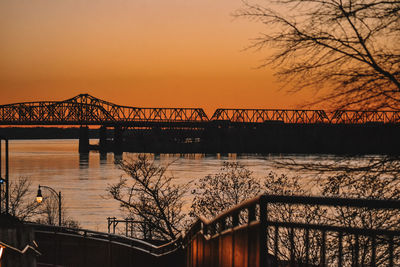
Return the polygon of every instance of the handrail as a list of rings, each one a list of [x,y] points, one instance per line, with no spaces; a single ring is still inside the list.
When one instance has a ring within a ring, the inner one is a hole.
[[[281,260],[278,254],[279,240],[278,242],[279,228],[283,228],[290,229],[288,238],[293,238],[293,229],[301,229],[305,231],[315,230],[321,232],[323,236],[328,232],[334,232],[338,233],[338,238],[342,237],[344,233],[357,236],[368,236],[374,241],[378,235],[388,237],[386,241],[389,248],[389,259],[393,264],[393,249],[394,245],[393,240],[394,237],[400,237],[400,229],[396,228],[381,228],[357,226],[338,225],[333,221],[330,223],[306,223],[301,220],[297,221],[287,220],[283,218],[270,219],[268,212],[270,204],[295,205],[331,207],[343,207],[369,209],[390,210],[392,209],[400,211],[400,200],[388,199],[368,199],[303,196],[268,195],[264,194],[245,201],[223,212],[211,220],[201,217],[199,217],[186,233],[183,242],[183,246],[191,248],[193,242],[200,242],[197,240],[207,240],[227,234],[235,237],[235,230],[254,225],[260,229],[258,234],[259,264],[258,266],[267,266],[267,261],[271,259],[271,255],[267,255],[268,251],[269,242],[274,242],[272,250],[274,254],[273,256],[275,260]],[[248,218],[240,217],[243,210],[248,210]],[[322,250],[325,251],[326,244],[323,237],[321,242]],[[275,235],[269,236],[269,228],[275,229]],[[196,257],[193,251],[189,250],[189,257]],[[325,262],[325,253],[321,255],[321,262]],[[374,253],[375,246],[373,244],[372,253]],[[294,260],[293,253],[289,259]],[[203,236],[199,239],[198,234]],[[294,243],[291,241],[292,249]],[[203,255],[203,251],[198,255]]]
[[[377,209],[400,209],[400,201],[391,199],[371,199],[349,198],[323,197],[311,196],[301,196],[295,195],[291,196],[279,195],[261,195],[260,197],[269,203],[274,203],[297,204],[313,205],[332,206],[340,206],[357,207],[361,208],[361,207]]]
[[[36,248],[28,244],[21,250],[17,248],[5,243],[1,241],[0,240],[0,245],[1,245],[16,252],[20,254],[25,254],[28,250],[29,249],[33,250],[37,255],[42,255]]]
[[[253,215],[249,215],[247,222],[249,225],[252,221],[256,221],[255,206],[260,203],[260,200],[263,195],[259,195],[251,199],[246,200],[239,204],[221,213],[213,219],[209,220],[201,216],[198,218],[186,232],[183,239],[183,245],[186,246],[189,241],[189,239],[197,233],[201,232],[205,235],[207,234],[206,231],[212,226],[224,220],[230,216],[234,216],[239,217],[240,211],[247,209],[252,209]],[[236,222],[232,222],[232,226],[238,226],[239,222],[238,218]],[[218,230],[225,230],[225,227],[223,225],[222,229]]]
[[[180,246],[182,238],[179,235],[178,238],[167,243],[159,246],[152,244],[143,240],[118,235],[114,234],[95,231],[84,229],[72,228],[41,224],[31,223],[30,222],[25,224],[32,226],[36,231],[38,231],[67,234],[71,234],[86,238],[91,238],[100,239],[109,242],[115,242],[133,247],[138,248],[158,257],[171,253],[177,250]]]
[[[106,233],[83,229],[78,229],[30,223],[27,223],[39,231],[67,233],[90,238],[95,238],[110,242],[115,242],[138,248],[158,257],[175,251],[182,246],[186,248],[194,236],[200,233],[205,237],[211,237],[215,234],[218,235],[229,229],[233,229],[240,225],[252,225],[253,221],[262,228],[270,226],[295,228],[299,228],[340,231],[359,233],[366,233],[369,235],[375,235],[379,234],[400,236],[400,230],[378,229],[364,229],[364,228],[306,224],[297,222],[281,222],[269,221],[265,213],[268,204],[310,205],[365,208],[374,209],[396,209],[400,210],[400,201],[389,199],[366,199],[302,196],[268,195],[264,194],[245,201],[221,213],[213,219],[208,219],[203,217],[199,217],[186,232],[184,236],[179,235],[177,239],[173,240],[168,243],[158,246],[139,239],[132,238]],[[242,211],[247,211],[247,220],[240,220],[240,215]],[[228,218],[230,220],[228,225]]]
[[[261,202],[268,203],[278,203],[291,204],[310,205],[333,206],[341,206],[377,209],[400,209],[400,200],[382,199],[367,199],[345,198],[324,197],[308,196],[299,196],[269,195],[263,194],[243,202],[221,213],[217,216],[210,220],[200,216],[185,233],[185,242],[187,242],[187,238],[199,232],[201,232],[209,226],[217,223],[229,217],[253,206],[260,205]]]
[[[219,221],[223,219],[232,214],[256,204],[257,204],[262,200],[268,203],[302,204],[307,205],[336,206],[361,207],[377,209],[400,209],[400,200],[384,199],[368,199],[346,198],[325,197],[309,196],[300,196],[294,195],[290,196],[284,195],[271,195],[263,194],[255,197],[251,199],[243,201],[243,202],[221,213],[214,218],[210,220],[200,216],[193,225],[197,225],[198,223],[202,223],[208,225]]]
[[[207,218],[201,217],[200,216],[201,221],[207,224],[210,224],[218,221],[228,216],[232,213],[236,212],[249,207],[253,205],[258,203],[260,199],[263,195],[259,195],[251,199],[246,200],[235,206],[221,213],[214,218],[210,220],[205,219]]]

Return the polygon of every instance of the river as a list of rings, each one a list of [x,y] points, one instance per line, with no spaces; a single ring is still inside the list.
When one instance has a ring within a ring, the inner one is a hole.
[[[27,177],[31,183],[30,197],[34,200],[39,184],[49,186],[62,193],[64,203],[67,208],[67,215],[80,223],[81,227],[98,231],[107,231],[107,217],[123,218],[118,203],[114,200],[106,198],[106,186],[117,182],[124,173],[114,162],[114,155],[109,152],[105,158],[96,153],[92,152],[87,156],[80,156],[78,152],[78,140],[11,140],[9,145],[10,157],[10,181],[23,177]],[[234,154],[224,155],[195,155],[152,155],[156,163],[163,164],[171,163],[166,174],[174,176],[176,183],[185,183],[196,180],[209,174],[217,173],[225,161],[237,161],[253,171],[254,176],[263,179],[272,168],[272,162],[281,157],[280,155],[270,156],[260,156],[256,155],[238,156]],[[312,160],[319,159],[324,156],[315,156],[299,155],[295,157],[301,160]],[[121,158],[128,160],[137,156],[131,153],[124,153]],[[186,198],[186,208],[190,206],[190,193]],[[45,189],[42,194],[50,194]],[[279,173],[283,170],[274,170]]]

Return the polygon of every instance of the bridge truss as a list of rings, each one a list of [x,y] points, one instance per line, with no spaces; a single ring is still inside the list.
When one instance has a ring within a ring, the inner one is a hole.
[[[4,105],[0,106],[0,124],[21,125],[92,125],[104,125],[127,124],[141,122],[149,123],[152,122],[187,122],[191,123],[209,121],[203,109],[197,108],[145,108],[131,107],[118,105],[99,99],[87,94],[82,94],[64,101],[44,102],[30,102]]]
[[[400,111],[371,111],[339,110],[332,112],[327,112],[323,110],[296,110],[274,109],[217,109],[210,120],[202,108],[145,108],[124,106],[118,105],[99,99],[87,94],[81,94],[70,99],[62,101],[50,101],[30,102],[2,105],[0,107],[0,125],[108,125],[112,126],[119,125],[130,127],[150,127],[155,125],[195,127],[203,126],[209,121],[222,121],[236,123],[254,123],[277,122],[303,124],[316,124],[320,123],[335,124],[391,123],[396,124],[400,123]]]
[[[217,109],[211,119],[212,120],[219,120],[235,122],[261,123],[266,122],[275,121],[279,121],[287,123],[322,123],[329,122],[329,119],[326,114],[324,110],[303,110],[263,109]]]

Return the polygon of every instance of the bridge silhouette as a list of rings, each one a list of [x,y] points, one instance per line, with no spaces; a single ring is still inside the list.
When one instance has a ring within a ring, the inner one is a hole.
[[[280,121],[286,123],[298,123],[313,124],[317,123],[340,124],[362,124],[371,122],[392,123],[400,123],[400,111],[378,111],[338,110],[331,112],[319,110],[273,109],[217,109],[210,119],[202,108],[149,108],[122,106],[96,98],[88,94],[81,94],[70,99],[59,101],[47,101],[29,102],[0,105],[0,124],[5,125],[95,125],[152,126],[156,123],[168,123],[173,126],[175,122],[194,126],[198,123],[204,123],[220,120],[241,123],[261,123],[271,121]]]
[[[0,125],[76,125],[81,126],[79,152],[86,153],[91,149],[96,149],[102,152],[112,151],[119,154],[125,151],[139,152],[182,153],[330,153],[397,153],[400,146],[398,139],[400,120],[400,111],[354,110],[338,110],[330,112],[322,110],[268,109],[217,109],[210,119],[202,108],[149,108],[122,106],[96,98],[88,94],[81,94],[70,99],[59,101],[44,101],[9,104],[0,106]],[[99,145],[90,147],[88,127],[94,125],[101,126],[99,130]],[[112,136],[107,132],[107,128],[113,128],[114,132]]]

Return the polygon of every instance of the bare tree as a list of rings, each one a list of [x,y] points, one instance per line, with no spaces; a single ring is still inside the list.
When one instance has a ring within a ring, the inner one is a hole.
[[[400,200],[400,195],[399,180],[397,175],[391,175],[380,173],[361,172],[361,173],[344,174],[340,173],[328,177],[323,184],[322,191],[323,196],[338,197],[362,198],[367,199],[391,199]],[[389,209],[379,210],[367,208],[362,208],[336,207],[334,211],[334,215],[329,218],[331,223],[343,226],[357,227],[367,229],[388,229],[392,230],[400,228],[400,214],[398,210],[393,210]],[[371,255],[372,237],[369,236],[359,237],[360,263],[367,265],[371,260]],[[387,261],[388,254],[385,248],[389,241],[383,237],[377,237],[376,242],[376,266],[384,265]],[[354,235],[344,235],[344,239],[346,243],[344,256],[350,259],[355,254]],[[398,250],[394,253],[395,261],[399,260],[400,254]],[[333,249],[338,245],[334,243],[329,246]],[[395,244],[399,245],[400,240],[394,240]],[[333,253],[332,258],[337,256]]]
[[[314,190],[314,194],[331,197],[344,198],[373,199],[400,199],[400,180],[398,174],[399,161],[389,157],[370,156],[350,160],[346,157],[337,157],[325,162],[311,161],[307,163],[300,163],[290,159],[276,165],[282,168],[289,168],[298,172],[305,171],[312,171],[321,178],[305,182],[295,177],[275,180],[276,187],[274,191],[285,194],[293,194],[306,195],[311,193],[303,190],[305,185]],[[306,210],[307,217],[296,216],[298,209],[294,207],[288,208],[282,205],[275,212],[271,212],[272,216],[278,213],[280,218],[293,219],[298,222],[314,223],[366,229],[385,229],[389,230],[400,229],[400,214],[398,210],[384,209],[380,210],[369,208],[336,207],[328,209],[321,209],[318,213],[311,216],[310,212]],[[388,260],[389,255],[386,248],[388,244],[387,237],[377,236],[374,242],[372,236],[365,236],[361,235],[357,237],[353,234],[343,234],[343,249],[342,254],[344,266],[351,265],[358,252],[360,265],[368,265],[372,258],[372,243],[375,242],[376,250],[375,257],[375,265],[384,265]],[[326,239],[327,245],[327,261],[334,264],[338,257],[338,233],[332,232],[327,235]],[[301,262],[304,254],[300,253],[303,242],[296,242],[295,251],[296,259]],[[310,255],[318,255],[318,236],[313,237],[317,245],[310,251]],[[281,243],[289,249],[288,238],[288,233],[283,233]],[[395,263],[400,260],[400,252],[397,248],[393,254]],[[399,246],[400,240],[394,239],[394,245]],[[297,239],[301,240],[302,234],[298,232]],[[318,256],[313,263],[318,264]],[[279,187],[286,188],[278,191]]]
[[[129,179],[122,177],[118,183],[109,186],[107,189],[109,196],[119,202],[122,209],[126,211],[131,218],[139,223],[136,228],[144,238],[168,240],[172,240],[177,238],[177,234],[181,231],[185,216],[182,210],[183,204],[183,197],[187,189],[187,185],[172,184],[173,178],[166,175],[167,167],[159,166],[154,163],[146,155],[139,155],[137,160],[119,162],[119,167],[129,175]]]
[[[36,222],[38,223],[52,225],[58,225],[59,221],[59,207],[58,198],[52,194],[51,195],[45,196],[41,204],[40,203],[40,208],[37,212],[39,216],[36,216]],[[65,205],[64,197],[62,197],[61,216],[61,226],[73,228],[77,229],[80,228],[79,222],[68,216],[68,210]]]
[[[306,262],[306,257],[308,257],[309,264],[318,265],[320,259],[319,254],[321,243],[321,238],[318,232],[310,231],[307,235],[304,231],[288,228],[280,228],[277,233],[275,228],[268,228],[269,236],[273,237],[268,240],[268,247],[274,248],[275,237],[280,245],[278,256],[279,260],[283,262],[290,262],[292,253],[297,263],[302,263]],[[304,205],[280,204],[276,204],[268,203],[268,214],[269,220],[276,221],[291,222],[309,224],[320,224],[325,222],[326,209],[318,206]],[[305,186],[303,181],[297,176],[291,176],[284,174],[279,175],[274,172],[269,172],[267,176],[263,179],[266,194],[275,195],[284,195],[288,196],[295,195],[305,196],[312,194]],[[293,243],[295,244],[292,251],[291,236],[293,236]],[[308,241],[308,255],[306,244]]]
[[[306,89],[319,91],[323,90],[321,98],[311,104],[332,101],[335,108],[364,108],[379,109],[384,108],[399,109],[400,93],[400,1],[396,0],[278,0],[274,1],[266,1],[261,4],[244,2],[244,7],[236,12],[236,16],[243,17],[263,23],[266,31],[255,40],[251,47],[262,49],[266,47],[272,47],[274,52],[261,66],[271,65],[276,68],[278,77],[287,83],[295,91]]]
[[[195,185],[195,189],[191,191],[194,196],[191,208],[190,216],[193,217],[203,216],[207,218],[212,218],[224,211],[246,200],[257,196],[261,191],[261,185],[258,179],[254,178],[250,170],[236,162],[225,162],[219,173],[212,175],[208,175],[198,181]]]
[[[308,90],[320,91],[323,96],[308,104],[315,104],[323,102],[330,102],[334,108],[375,109],[400,109],[400,0],[278,0],[266,1],[262,4],[244,2],[244,7],[235,14],[265,24],[265,32],[257,38],[251,46],[257,49],[272,48],[273,54],[260,67],[271,65],[275,67],[277,76],[295,91]],[[398,199],[399,175],[400,159],[395,156],[359,158],[356,165],[352,158],[347,157],[329,162],[319,162],[301,163],[291,160],[278,164],[284,168],[291,168],[297,171],[312,171],[323,175],[325,179],[319,181],[322,195],[338,197],[379,198]],[[399,213],[392,211],[385,211],[338,208],[328,214],[317,218],[321,222],[366,228],[399,229]],[[363,264],[369,262],[371,241],[369,237],[359,239],[363,254],[361,259]],[[376,256],[378,266],[387,256],[384,250],[379,250]],[[352,258],[353,248],[349,246],[346,251],[348,259]],[[345,236],[348,245],[354,244],[353,236]],[[334,258],[335,244],[330,244],[330,256]],[[377,240],[378,244],[385,244],[386,240]]]
[[[30,220],[41,211],[39,211],[40,207],[33,197],[33,193],[29,191],[31,184],[27,177],[21,177],[17,179],[10,182],[9,197],[9,213],[14,216],[23,221]],[[2,190],[1,195],[1,199],[5,199],[5,192],[6,191]],[[2,207],[3,210],[6,207]]]
[[[58,199],[53,196],[45,197],[43,202],[40,204],[35,201],[36,190],[30,190],[32,184],[27,177],[21,177],[10,182],[9,214],[23,221],[35,221],[39,223],[54,225],[58,225]],[[63,204],[62,209],[62,225],[68,227],[79,228],[79,223],[66,215],[67,214],[67,210]],[[3,189],[1,193],[2,194],[1,198],[5,199],[5,193]]]

